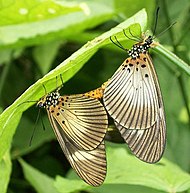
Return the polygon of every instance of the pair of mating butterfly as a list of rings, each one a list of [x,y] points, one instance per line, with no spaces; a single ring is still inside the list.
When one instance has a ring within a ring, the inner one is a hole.
[[[108,125],[108,119],[107,112],[113,119],[115,124],[124,140],[137,158],[149,163],[155,163],[160,159],[163,153],[165,145],[165,138],[166,129],[163,103],[159,85],[156,73],[150,57],[148,53],[148,49],[153,46],[153,37],[149,36],[133,46],[131,50],[128,50],[129,57],[123,63],[110,79],[99,88],[84,94],[80,94],[65,96],[60,96],[59,89],[46,95],[38,101],[38,106],[47,110],[49,119],[59,143],[69,162],[78,175],[87,183],[94,186],[98,186],[102,184],[106,175],[106,157],[104,139]],[[99,100],[103,98],[103,105]]]

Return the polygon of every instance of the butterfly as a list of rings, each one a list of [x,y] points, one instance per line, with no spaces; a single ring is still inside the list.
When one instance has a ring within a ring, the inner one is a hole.
[[[163,101],[157,75],[155,71],[153,63],[148,51],[152,47],[156,45],[153,40],[153,36],[149,36],[147,37],[143,37],[142,41],[135,44],[132,47],[128,52],[129,56],[118,69],[108,81],[103,94],[103,103],[108,113],[113,119],[123,138],[135,156],[141,160],[150,163],[154,163],[160,160],[164,152],[166,140],[166,127]],[[121,47],[121,43],[117,46]]]
[[[47,112],[49,120],[59,143],[66,157],[70,163],[72,167],[76,172],[80,178],[90,185],[94,186],[98,186],[102,184],[106,176],[106,157],[104,139],[106,131],[108,124],[107,114],[103,106],[98,99],[98,97],[93,92],[93,97],[91,97],[91,93],[85,94],[81,94],[60,96],[59,89],[55,91],[47,94],[38,101],[37,106],[40,108],[45,108]]]

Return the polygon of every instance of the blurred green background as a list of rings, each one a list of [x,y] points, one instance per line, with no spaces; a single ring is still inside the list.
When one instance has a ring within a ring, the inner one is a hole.
[[[183,192],[190,193],[190,90],[190,77],[186,71],[190,72],[190,67],[185,71],[180,68],[161,54],[157,54],[152,48],[151,53],[159,79],[165,105],[167,128],[167,145],[163,158],[159,163],[152,165],[141,162],[130,153],[126,144],[115,144],[107,141],[108,175],[104,184],[98,188],[92,188],[75,176],[61,150],[48,121],[46,112],[42,113],[46,131],[42,129],[41,120],[37,123],[31,146],[29,144],[35,125],[38,109],[33,106],[23,113],[12,142],[10,151],[5,149],[10,146],[7,141],[1,141],[2,157],[0,161],[0,192],[18,193],[48,192],[52,193],[57,192],[100,192],[104,193],[121,192],[156,192]],[[148,17],[148,24],[145,28],[150,31],[154,28],[155,13],[156,7],[160,7],[158,24],[156,34],[162,33],[172,22],[177,22],[173,27],[158,37],[160,44],[175,54],[185,62],[190,64],[190,0],[162,0],[158,1],[148,0],[93,0],[89,1],[35,0],[0,0],[0,112],[2,112],[16,100],[24,91],[50,71],[55,69],[60,63],[68,58],[85,44],[132,16],[145,7]],[[77,73],[74,68],[69,71],[71,79],[64,77],[67,81],[61,91],[62,94],[73,94],[86,92],[98,87],[109,78],[127,57],[127,53],[110,43],[111,44],[103,46],[93,55]],[[0,122],[0,127],[10,120],[5,117]],[[0,130],[0,141],[4,133],[3,126]],[[44,92],[42,85],[39,89],[42,96]],[[12,134],[7,133],[7,138],[12,139]],[[50,87],[56,88],[55,80]],[[16,128],[17,123],[13,123]]]

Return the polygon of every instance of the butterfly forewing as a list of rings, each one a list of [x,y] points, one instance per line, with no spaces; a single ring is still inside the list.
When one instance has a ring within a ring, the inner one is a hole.
[[[87,183],[93,186],[97,186],[101,185],[104,181],[106,176],[106,168],[107,170],[106,163],[106,157],[104,141],[101,142],[95,149],[88,151],[78,147],[71,139],[67,137],[67,135],[64,130],[60,127],[60,125],[57,121],[53,115],[48,112],[48,115],[56,136],[62,149],[71,165],[75,170],[79,176],[80,177]]]
[[[154,81],[149,63],[145,62],[144,59],[146,57],[140,56],[142,57],[136,60],[129,59],[124,62],[117,72],[113,75],[108,84],[104,92],[104,103],[108,112],[112,118],[122,126],[132,129],[145,129],[151,127],[156,121],[156,117],[158,113],[159,107],[157,90]]]
[[[59,98],[59,104],[55,107],[50,107],[50,111],[52,115],[56,120],[60,126],[64,131],[68,138],[75,143],[75,145],[85,150],[91,150],[97,147],[101,142],[104,138],[106,132],[107,124],[107,115],[101,103],[97,99],[91,98],[81,94],[77,95],[73,95],[65,96]]]

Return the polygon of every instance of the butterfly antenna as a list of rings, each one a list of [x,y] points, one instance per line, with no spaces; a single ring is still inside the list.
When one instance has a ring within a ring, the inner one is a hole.
[[[42,85],[44,89],[45,93],[46,96],[47,92],[47,91],[45,86],[43,85]]]
[[[154,36],[156,31],[158,20],[159,13],[160,7],[158,7],[156,11],[155,26],[154,24],[153,36]]]
[[[165,30],[160,33],[161,34],[156,35],[156,37],[159,37],[160,36],[172,27],[174,26],[172,25],[174,25],[178,22],[174,22],[168,26]]]
[[[29,146],[31,146],[34,135],[36,130],[38,121],[40,116],[40,109],[39,109],[37,117],[35,123],[33,130],[32,135],[29,142]]]
[[[41,121],[42,127],[44,131],[46,130],[45,125],[43,121],[43,119],[41,115],[41,113],[39,113],[39,117]]]
[[[126,33],[124,29],[123,28],[123,32],[125,36],[125,37],[131,40],[134,40],[130,38]]]
[[[129,27],[129,31],[130,35],[134,38],[132,38],[126,35],[126,32],[124,30],[124,35],[127,37],[129,37],[127,38],[136,42],[142,41],[142,39],[138,37],[133,35],[130,28]]]
[[[57,89],[56,90],[58,91],[63,87],[64,83],[63,79],[61,74],[60,73],[60,78],[62,83],[61,86],[58,87],[57,84],[58,86],[58,79],[56,75],[56,87]]]
[[[62,88],[64,84],[64,83],[63,79],[62,74],[60,74],[60,78],[62,83]]]
[[[30,100],[32,101],[25,101],[17,105],[17,107],[21,106],[23,104],[32,102],[37,103],[39,101],[34,101]]]
[[[112,40],[112,37],[110,36],[110,40],[112,43],[115,44],[117,47],[121,48],[121,49],[126,51],[126,49],[123,46],[117,39],[116,36],[114,36],[115,40],[117,41],[115,42]],[[118,42],[116,43],[116,42]]]
[[[56,75],[56,88],[58,88],[58,77]]]

